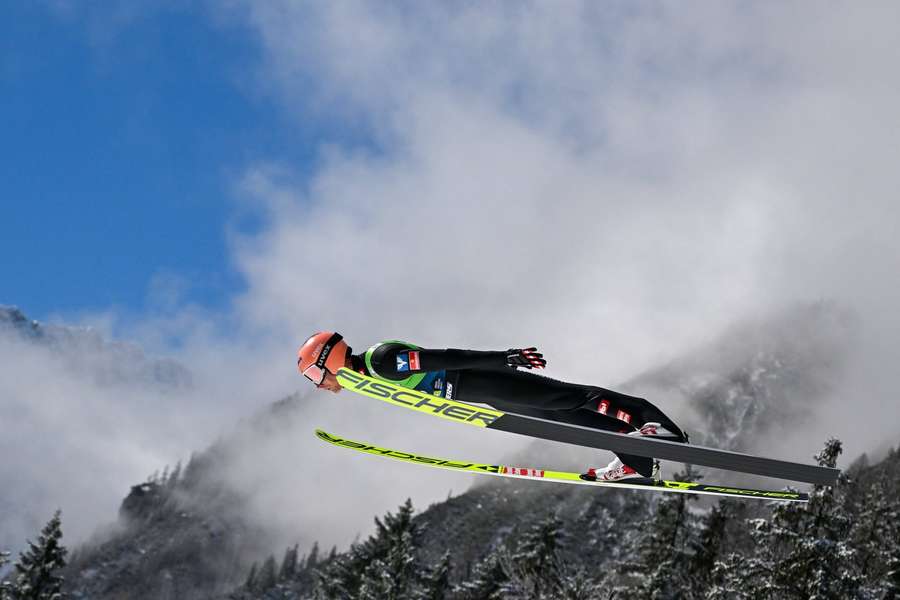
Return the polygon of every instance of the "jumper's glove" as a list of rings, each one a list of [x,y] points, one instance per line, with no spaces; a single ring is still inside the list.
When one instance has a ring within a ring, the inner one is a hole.
[[[547,363],[542,354],[534,347],[523,349],[509,349],[507,352],[507,366],[514,368],[523,367],[529,369],[534,368],[541,369],[545,367]]]

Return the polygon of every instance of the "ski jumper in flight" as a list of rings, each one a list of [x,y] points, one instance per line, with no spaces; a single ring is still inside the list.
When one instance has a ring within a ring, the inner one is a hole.
[[[647,400],[600,387],[563,382],[517,369],[543,369],[547,362],[535,347],[500,351],[483,351],[452,349],[426,349],[401,341],[383,341],[356,355],[337,332],[319,332],[307,339],[298,351],[298,370],[320,388],[336,393],[342,390],[335,373],[342,367],[404,387],[462,402],[487,404],[499,410],[632,435],[653,436],[670,441],[687,443],[687,437],[673,421]],[[653,478],[655,462],[652,458],[617,453],[617,458],[605,467],[587,469],[582,477],[600,481],[614,481]]]

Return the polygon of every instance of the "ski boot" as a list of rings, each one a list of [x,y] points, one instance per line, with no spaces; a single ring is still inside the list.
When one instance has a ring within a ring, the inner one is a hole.
[[[649,483],[653,481],[653,477],[646,477],[627,465],[623,464],[617,456],[607,467],[590,468],[584,473],[580,475],[581,479],[588,481],[607,482],[620,482]],[[654,474],[658,473],[658,466],[655,462]]]
[[[641,426],[638,430],[628,433],[628,435],[645,436],[650,436],[662,439],[680,440],[681,439],[678,435],[663,427],[657,422],[648,422]]]

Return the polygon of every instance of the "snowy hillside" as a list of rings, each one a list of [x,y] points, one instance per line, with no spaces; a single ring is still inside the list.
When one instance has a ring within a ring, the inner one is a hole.
[[[548,594],[553,586],[587,590],[607,584],[634,591],[642,588],[641,579],[623,575],[614,581],[603,579],[608,571],[638,573],[652,546],[663,561],[707,561],[697,585],[708,591],[714,583],[735,585],[736,578],[714,569],[747,553],[755,546],[746,519],[762,519],[761,524],[798,517],[776,512],[763,503],[715,503],[682,498],[666,499],[642,492],[603,492],[575,487],[475,479],[471,490],[430,507],[411,520],[408,507],[382,518],[384,529],[411,527],[411,545],[401,547],[424,578],[406,580],[408,589],[437,584],[443,565],[450,568],[445,584],[458,587],[453,598],[476,598],[489,570],[499,577],[522,576],[508,563],[490,561],[532,551],[541,535],[558,536],[561,546],[551,554],[566,565],[539,593]],[[393,546],[389,538],[372,538],[347,554],[319,551],[303,533],[303,523],[297,523],[299,548],[266,546],[267,534],[246,517],[255,498],[231,486],[227,474],[261,435],[269,439],[293,435],[304,419],[296,398],[287,398],[243,424],[182,468],[134,488],[120,509],[121,531],[81,548],[66,575],[74,597],[113,598],[127,588],[135,598],[201,598],[216,590],[242,597],[291,598],[311,597],[315,586],[327,597],[344,597],[337,589],[359,590],[381,556],[378,569],[392,569],[380,553]],[[704,423],[709,440],[720,440],[731,447],[748,448],[778,431],[785,415],[802,415],[829,387],[842,362],[842,347],[853,324],[828,306],[802,307],[766,320],[738,326],[693,355],[635,378],[628,387],[643,390],[668,386],[678,390],[697,425]],[[816,501],[858,515],[865,509],[859,498],[872,496],[881,471],[896,469],[894,454],[884,464],[859,470],[858,483],[847,483],[833,494],[820,492]],[[651,525],[674,527],[662,530],[676,546],[659,546]],[[552,461],[555,453],[544,444],[524,453]],[[698,550],[715,529],[723,537],[719,546]],[[819,441],[800,450],[808,456],[821,449],[828,436],[820,435]],[[359,510],[365,510],[365,490],[359,490]],[[883,557],[871,559],[880,568],[888,564]],[[396,490],[399,505],[406,494]],[[569,597],[598,597],[596,590],[587,595]],[[858,523],[872,523],[860,515]]]

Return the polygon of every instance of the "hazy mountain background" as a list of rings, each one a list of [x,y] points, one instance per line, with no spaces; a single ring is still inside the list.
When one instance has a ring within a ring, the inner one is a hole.
[[[296,544],[344,548],[407,497],[423,508],[469,488],[471,480],[462,475],[384,464],[323,448],[310,432],[316,425],[352,437],[439,455],[465,450],[484,461],[531,450],[524,440],[446,428],[348,396],[314,395],[294,369],[295,348],[314,329],[340,330],[357,350],[385,338],[401,338],[429,347],[492,349],[539,345],[550,361],[549,376],[643,393],[712,442],[805,461],[832,434],[845,443],[841,467],[866,451],[880,457],[896,444],[900,286],[898,145],[900,84],[896,2],[839,6],[727,2],[701,8],[651,3],[575,3],[565,12],[550,4],[297,3],[236,1],[191,5],[209,27],[238,37],[252,50],[235,69],[234,89],[279,115],[294,136],[318,135],[306,161],[257,145],[213,174],[225,187],[227,212],[255,227],[223,226],[223,257],[241,285],[211,306],[191,300],[192,273],[178,271],[178,260],[147,281],[143,306],[60,304],[35,327],[27,316],[8,308],[0,336],[0,541],[14,550],[61,506],[69,544],[78,546],[112,518],[130,487],[196,453],[223,454],[196,478],[224,489],[220,502],[239,507],[247,532],[215,566]],[[116,9],[48,2],[98,72],[129,57],[135,24],[158,24],[159,7],[137,3]],[[91,267],[120,251],[103,239],[82,257],[77,244],[53,251],[80,258],[80,287],[99,285]],[[293,398],[276,428],[283,435],[252,435],[251,416],[283,398]],[[48,283],[61,275],[55,260],[30,264],[33,240],[7,258]],[[598,458],[559,448],[541,458],[575,466]],[[92,223],[105,223],[106,215],[87,201],[72,208]],[[154,114],[205,114],[204,107],[179,102]],[[40,215],[26,210],[20,231],[40,231]],[[18,303],[11,276],[3,303]],[[133,198],[117,187],[113,196],[125,206]],[[2,74],[13,77],[22,65],[6,63]],[[4,147],[11,158],[27,149]]]
[[[376,510],[370,499],[375,491],[393,499],[396,505],[416,495],[417,487],[404,482],[421,480],[432,471],[315,445],[311,454],[304,449],[316,424],[315,407],[308,392],[287,397],[249,414],[214,442],[184,456],[183,464],[158,463],[128,486],[110,492],[107,512],[96,517],[102,525],[87,539],[73,519],[72,548],[78,548],[67,573],[70,589],[86,597],[204,597],[231,592],[246,578],[251,565],[288,549],[297,544],[302,558],[318,543],[321,561],[335,543],[342,552],[348,544],[321,524],[339,518],[356,527],[355,536],[368,536]],[[828,303],[815,303],[735,324],[711,343],[623,384],[621,388],[667,399],[698,442],[778,456],[786,449],[807,445],[806,455],[797,457],[808,462],[830,432],[819,430],[818,408],[833,392],[847,364],[858,323],[849,312]],[[587,518],[595,561],[621,559],[628,546],[612,524],[653,508],[654,499],[639,492],[608,493],[541,483],[498,483],[438,471],[445,480],[445,502],[421,501],[420,508],[433,504],[419,519],[429,524],[422,543],[424,560],[436,563],[445,549],[451,549],[458,583],[500,538],[553,511],[571,525]],[[147,358],[137,347],[107,341],[91,330],[42,325],[28,320],[19,310],[3,310],[3,339],[74,363],[106,385],[124,381],[153,382],[164,395],[192,385],[189,372],[171,361]],[[513,436],[478,431],[493,444],[489,455],[479,455],[461,443],[448,456],[563,469],[579,469],[600,459],[594,451],[544,442],[522,443]],[[21,506],[7,518],[4,540],[33,534],[47,512]],[[321,492],[319,455],[337,468],[329,475],[344,482],[342,499],[291,495],[299,487]],[[779,486],[782,482],[707,469],[707,481]],[[341,474],[358,468],[374,471],[378,482],[372,488]],[[105,370],[91,370],[84,361],[85,348],[107,357]],[[292,585],[301,593],[311,593],[313,578],[309,569]],[[453,442],[458,429],[439,423],[433,433]],[[71,474],[71,479],[85,478],[98,464],[84,457],[83,470]],[[408,440],[397,443],[400,448],[423,451]],[[707,510],[714,502],[700,500],[697,509]],[[378,406],[400,421],[406,416]],[[669,476],[681,466],[666,464]]]

